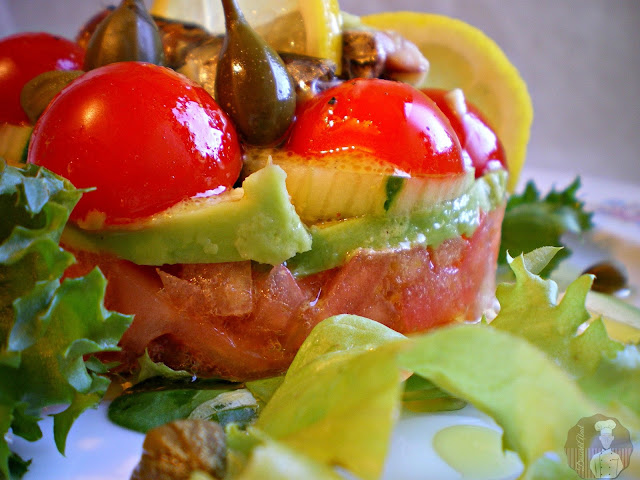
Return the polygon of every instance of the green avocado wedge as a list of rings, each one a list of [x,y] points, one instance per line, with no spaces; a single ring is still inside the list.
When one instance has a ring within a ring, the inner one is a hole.
[[[62,243],[72,248],[98,252],[108,252],[138,264],[155,265],[185,263],[214,263],[253,260],[264,264],[278,265],[296,254],[311,249],[311,237],[291,203],[285,185],[286,173],[277,165],[269,165],[244,179],[243,186],[214,197],[189,199],[144,221],[125,228],[89,231],[68,224],[62,236]]]

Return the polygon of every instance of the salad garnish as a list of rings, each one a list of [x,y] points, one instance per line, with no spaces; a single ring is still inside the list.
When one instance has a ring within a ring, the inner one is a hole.
[[[559,304],[557,284],[539,276],[560,249],[547,247],[517,258],[506,257],[516,283],[499,285],[497,293],[501,311],[490,324],[457,326],[409,339],[371,320],[350,316],[334,317],[318,324],[299,352],[286,376],[247,384],[264,406],[254,426],[242,431],[235,423],[228,426],[230,455],[235,457],[236,436],[252,436],[255,450],[243,475],[275,468],[279,461],[300,461],[300,468],[329,472],[327,465],[339,465],[364,478],[375,478],[381,471],[391,430],[401,407],[403,395],[419,384],[445,392],[445,397],[473,403],[477,408],[489,412],[505,430],[505,445],[519,453],[533,479],[541,468],[566,469],[560,460],[550,461],[547,451],[562,455],[563,436],[576,418],[605,410],[622,419],[637,435],[640,416],[640,352],[637,345],[624,345],[609,338],[600,318],[592,319],[584,306],[593,276],[584,275],[571,284]],[[4,380],[1,389],[4,411],[8,413],[2,429],[32,441],[41,437],[37,422],[43,407],[66,402],[72,406],[54,417],[57,447],[63,452],[65,436],[78,414],[100,401],[108,383],[101,375],[110,367],[85,354],[114,349],[130,318],[105,311],[101,305],[105,282],[97,270],[83,279],[61,281],[62,273],[73,260],[57,243],[69,214],[82,192],[46,170],[32,165],[19,169],[2,164],[0,199],[11,225],[0,230],[3,292],[2,322],[4,338],[0,369]],[[23,470],[26,463],[10,453],[5,439],[2,451],[3,475]],[[349,455],[328,447],[347,431],[354,437]],[[147,360],[143,362],[147,377],[174,372]],[[517,415],[513,405],[525,408],[531,423]],[[555,420],[543,424],[540,419],[556,416]],[[370,418],[376,418],[376,429],[372,432]],[[318,431],[327,432],[324,442],[318,436]],[[27,374],[34,382],[20,382]],[[52,350],[50,339],[60,339]],[[407,371],[416,373],[404,382]],[[67,336],[70,324],[75,337]],[[58,357],[58,362],[42,361]]]
[[[21,169],[9,166],[0,159],[0,207],[4,213],[0,234],[0,379],[0,478],[11,478],[10,467],[21,467],[25,464],[10,452],[5,435],[11,430],[12,434],[34,442],[42,436],[38,423],[45,407],[66,404],[67,408],[54,415],[54,435],[57,449],[64,454],[66,437],[75,419],[87,408],[95,407],[101,400],[110,382],[104,375],[110,367],[95,358],[95,353],[116,350],[119,339],[131,322],[131,317],[107,311],[102,304],[107,282],[97,268],[83,278],[62,280],[64,271],[73,261],[73,256],[57,244],[70,213],[82,194],[67,181],[34,164]]]
[[[593,227],[593,213],[586,210],[584,202],[578,198],[577,193],[581,185],[580,178],[576,177],[574,181],[563,190],[557,190],[553,188],[543,197],[533,181],[528,181],[522,193],[511,195],[508,200],[503,223],[500,251],[498,259],[500,264],[507,265],[507,252],[513,256],[532,251],[543,246],[552,246],[565,247],[553,257],[542,271],[538,272],[544,277],[548,277],[552,270],[556,268],[562,260],[568,258],[572,251],[564,244],[562,236],[568,233],[579,235],[590,231]]]
[[[556,249],[548,248],[509,260],[516,279],[516,284],[503,284],[497,291],[503,312],[491,323],[446,327],[431,333],[405,339],[368,320],[355,317],[334,317],[318,325],[301,349],[283,383],[260,414],[255,426],[276,440],[325,464],[341,466],[362,478],[378,478],[384,461],[376,447],[386,446],[389,425],[398,413],[401,381],[400,371],[413,371],[458,398],[468,401],[494,418],[504,428],[504,446],[519,453],[526,469],[524,478],[543,478],[541,473],[550,469],[557,475],[547,478],[574,478],[575,473],[562,461],[567,432],[580,418],[606,412],[621,419],[636,435],[640,413],[637,400],[640,363],[628,361],[639,356],[638,346],[626,346],[608,339],[599,320],[578,336],[576,323],[585,321],[584,297],[592,278],[582,276],[572,284],[561,302],[557,303],[557,285],[536,275],[554,256]],[[618,386],[605,395],[599,391],[603,370],[610,375],[605,380]],[[510,331],[509,325],[517,321],[525,330]],[[575,357],[568,357],[565,347],[556,348],[558,343],[568,347]],[[351,447],[348,456],[343,453],[344,445],[359,445]],[[334,441],[344,435],[350,436],[345,443]],[[608,346],[603,352],[599,342],[606,342]],[[293,408],[295,401],[305,408]]]

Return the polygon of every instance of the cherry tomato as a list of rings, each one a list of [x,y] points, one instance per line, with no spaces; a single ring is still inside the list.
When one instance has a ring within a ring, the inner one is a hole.
[[[405,83],[376,79],[354,79],[327,90],[302,105],[298,112],[288,143],[288,148],[299,155],[316,156],[338,151],[351,150],[373,154],[380,159],[394,165],[404,172],[414,175],[452,174],[463,172],[464,166],[460,144],[448,121],[432,100],[420,91]]]
[[[447,90],[435,89],[426,89],[422,91],[436,103],[449,120],[459,139],[463,149],[467,152],[475,169],[476,178],[481,176],[489,170],[496,168],[507,168],[504,149],[496,134],[476,107],[464,99],[464,103],[456,107]]]
[[[240,146],[236,132],[229,119],[206,91],[183,76],[167,68],[136,62],[122,62],[101,67],[83,75],[66,87],[50,104],[36,124],[28,154],[28,162],[41,165],[67,178],[78,188],[96,187],[95,191],[85,193],[71,215],[71,219],[89,228],[99,228],[104,220],[105,225],[125,224],[161,211],[185,199],[198,195],[211,195],[231,187],[238,178],[241,167]]]
[[[29,80],[42,73],[53,70],[77,70],[82,68],[84,57],[84,50],[76,44],[66,39],[46,33],[21,33],[0,40],[0,121],[15,124],[27,124],[29,120],[20,104],[20,93],[23,87]]]

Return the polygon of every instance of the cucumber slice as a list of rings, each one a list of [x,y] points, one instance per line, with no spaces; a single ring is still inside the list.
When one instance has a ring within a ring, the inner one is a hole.
[[[26,163],[26,156],[29,142],[33,128],[31,125],[14,125],[5,123],[0,125],[0,158],[4,158],[9,165],[20,166]]]
[[[302,221],[308,224],[371,215],[406,215],[458,197],[470,189],[474,181],[473,169],[457,175],[418,177],[411,177],[368,156],[351,152],[333,155],[329,158],[315,158],[311,160],[290,153],[256,149],[247,152],[245,160],[245,173],[254,172],[271,162],[281,167],[287,174],[286,185],[294,206]]]
[[[383,250],[412,248],[416,246],[430,246],[435,248],[447,239],[472,235],[480,222],[480,212],[489,212],[503,205],[506,188],[506,173],[501,169],[478,179],[467,192],[451,200],[444,201],[425,209],[416,210],[406,215],[370,215],[338,221],[317,223],[309,228],[312,238],[313,249],[297,255],[287,261],[287,266],[295,276],[305,276],[342,265],[352,253],[360,249]]]

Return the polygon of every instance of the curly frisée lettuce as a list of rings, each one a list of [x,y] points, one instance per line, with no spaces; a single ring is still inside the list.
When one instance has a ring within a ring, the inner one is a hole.
[[[0,379],[0,478],[18,478],[29,464],[11,453],[6,438],[8,432],[33,442],[43,436],[38,424],[43,408],[54,405],[67,405],[66,409],[54,415],[54,437],[58,450],[63,453],[67,434],[76,418],[85,410],[98,404],[106,390],[109,381],[101,375],[109,368],[91,354],[116,349],[120,337],[131,321],[130,317],[107,311],[102,304],[107,282],[99,271],[95,270],[82,278],[61,281],[64,271],[74,260],[73,256],[59,247],[58,241],[70,213],[82,194],[67,181],[44,169],[31,165],[21,169],[9,166],[0,158],[0,209],[2,216],[0,227]]]
[[[592,275],[583,275],[570,284],[560,302],[558,301],[557,285],[552,280],[544,280],[535,274],[545,268],[552,259],[557,249],[546,247],[509,261],[517,279],[516,284],[503,284],[498,287],[496,294],[501,306],[500,312],[491,324],[495,328],[501,329],[524,338],[551,357],[576,379],[583,391],[600,403],[614,410],[627,410],[640,419],[640,350],[637,344],[624,344],[609,338],[601,316],[593,317],[585,307],[593,279]]]

